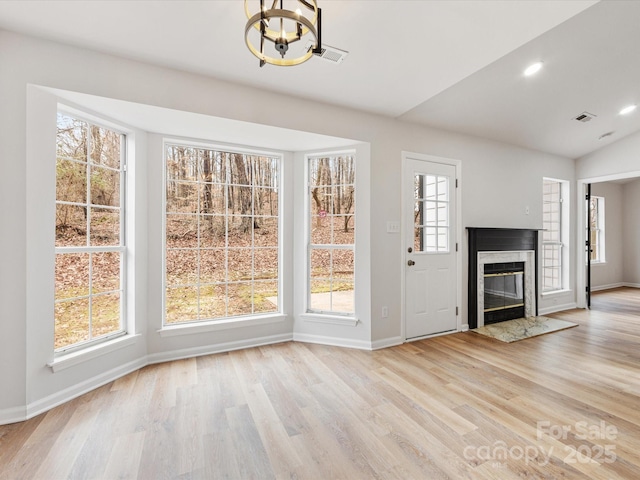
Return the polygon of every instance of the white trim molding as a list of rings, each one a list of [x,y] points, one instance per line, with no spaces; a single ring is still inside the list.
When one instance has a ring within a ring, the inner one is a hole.
[[[221,353],[248,348],[287,342],[292,340],[292,336],[289,332],[285,334],[275,335],[250,339],[210,345],[150,354],[146,356],[147,364],[154,364],[212,354]]]
[[[371,350],[377,350],[381,349],[400,345],[404,343],[403,337],[397,336],[395,337],[391,337],[382,339],[371,342]]]
[[[254,326],[261,325],[279,323],[284,321],[288,318],[286,314],[274,314],[272,315],[257,316],[242,318],[231,318],[223,320],[206,322],[194,322],[170,325],[166,325],[156,332],[162,337],[185,335],[195,334],[207,332]]]
[[[623,282],[616,282],[618,283],[604,285],[596,286],[592,286],[591,288],[591,292],[601,291],[606,290],[628,286],[632,286],[634,285],[630,285]]]
[[[544,315],[573,309],[577,308],[577,303],[575,302],[559,305],[553,305],[549,307],[539,308],[539,315]]]
[[[14,407],[0,410],[0,425],[6,425],[23,421],[28,419],[27,416],[27,406],[21,406],[19,407]]]
[[[136,343],[143,337],[139,334],[129,334],[101,343],[71,353],[58,356],[52,361],[46,364],[51,368],[54,373],[103,355],[107,354]]]
[[[300,318],[306,322],[319,323],[349,326],[356,327],[359,321],[356,317],[322,314],[308,312],[300,315]]]
[[[363,350],[372,350],[372,346],[371,342],[360,340],[331,337],[309,334],[297,333],[293,333],[293,340],[298,342],[320,344],[329,346],[333,346],[351,348]]]
[[[26,406],[26,417],[20,420],[27,420],[91,391],[108,383],[116,380],[147,365],[146,358],[142,358],[132,361],[106,372],[102,373],[77,384],[31,403]]]

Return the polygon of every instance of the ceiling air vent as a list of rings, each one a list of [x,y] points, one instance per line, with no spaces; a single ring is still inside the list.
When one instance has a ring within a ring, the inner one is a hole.
[[[596,115],[590,113],[585,111],[586,112],[583,112],[579,115],[575,117],[574,116],[574,120],[584,123],[591,121],[592,119],[596,117]]]
[[[341,63],[348,54],[348,52],[325,44],[323,44],[321,48],[321,52],[315,55],[328,61],[337,64]],[[312,41],[307,46],[307,50],[313,48],[314,45]]]

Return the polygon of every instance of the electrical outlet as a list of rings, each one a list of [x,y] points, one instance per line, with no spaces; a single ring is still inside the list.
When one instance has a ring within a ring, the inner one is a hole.
[[[530,211],[529,206],[526,206],[525,209],[525,214],[528,215],[529,215]]]
[[[388,308],[387,306],[383,306],[382,309],[382,318],[388,318],[389,315]]]

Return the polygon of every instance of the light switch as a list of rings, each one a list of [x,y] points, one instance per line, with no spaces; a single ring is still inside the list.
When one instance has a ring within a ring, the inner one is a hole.
[[[400,222],[394,221],[388,221],[387,224],[387,233],[399,233],[400,231]]]

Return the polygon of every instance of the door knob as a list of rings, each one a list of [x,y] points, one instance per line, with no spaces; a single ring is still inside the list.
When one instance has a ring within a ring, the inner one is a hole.
[[[411,260],[408,260],[407,264],[409,265],[407,266],[411,266],[415,265],[415,261]]]

